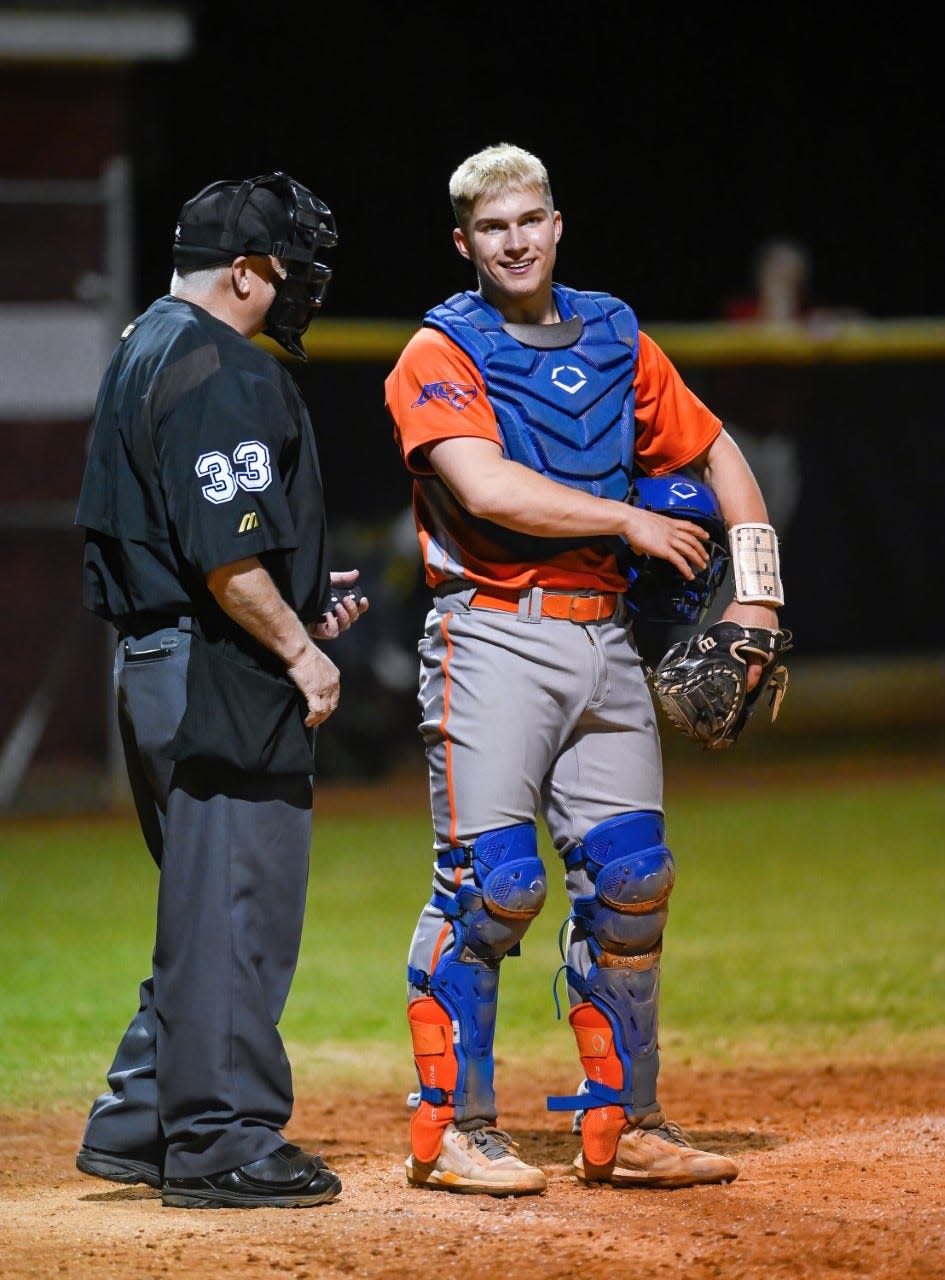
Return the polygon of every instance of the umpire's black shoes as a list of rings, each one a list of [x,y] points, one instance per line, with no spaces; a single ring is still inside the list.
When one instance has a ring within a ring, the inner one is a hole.
[[[162,1184],[161,1170],[152,1151],[121,1153],[104,1151],[82,1144],[76,1158],[76,1166],[81,1172],[119,1183],[131,1185],[140,1183],[159,1189]]]
[[[263,1207],[291,1208],[312,1206],[332,1201],[341,1193],[342,1186],[338,1177],[328,1169],[321,1157],[303,1151],[297,1146],[286,1143],[267,1156],[230,1171],[198,1177],[165,1179],[162,1186],[162,1201],[165,1206],[188,1208]]]

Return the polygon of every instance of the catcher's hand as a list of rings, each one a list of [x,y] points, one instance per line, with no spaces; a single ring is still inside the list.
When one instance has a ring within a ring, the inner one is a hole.
[[[772,722],[776,719],[788,682],[787,668],[778,659],[793,647],[790,631],[741,626],[731,621],[720,621],[688,640],[675,644],[648,675],[652,691],[671,722],[706,750],[733,746],[764,692],[768,692]],[[747,688],[748,664],[752,658],[763,662],[761,676],[753,690]]]

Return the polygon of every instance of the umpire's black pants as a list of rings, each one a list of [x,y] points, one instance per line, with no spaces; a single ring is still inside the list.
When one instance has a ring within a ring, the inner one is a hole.
[[[140,1007],[120,1043],[107,1078],[110,1089],[93,1103],[83,1141],[96,1149],[135,1156],[162,1165],[167,1177],[187,1177],[223,1171],[261,1158],[281,1145],[293,1102],[290,1066],[277,1027],[297,963],[306,893],[311,835],[312,779],[308,776],[262,777],[223,772],[211,778],[195,766],[174,766],[168,750],[184,711],[190,636],[186,630],[165,628],[144,637],[119,641],[115,670],[119,722],[131,787],[145,840],[160,870],[152,976],[140,985]]]

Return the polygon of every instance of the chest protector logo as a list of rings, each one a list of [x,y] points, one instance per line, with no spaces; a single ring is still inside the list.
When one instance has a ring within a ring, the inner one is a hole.
[[[572,365],[559,365],[552,370],[551,381],[555,386],[571,395],[575,394],[587,384],[587,378],[582,370]]]
[[[556,480],[599,496],[622,500],[628,493],[634,446],[633,382],[638,336],[637,320],[628,305],[607,294],[579,292],[556,285],[553,292],[560,313],[571,326],[574,316],[582,322],[577,338],[553,346],[555,333],[567,326],[537,326],[543,346],[530,345],[521,325],[514,335],[506,330],[502,316],[476,293],[457,294],[425,315],[424,323],[445,333],[473,359],[482,376],[495,413],[506,456]]]

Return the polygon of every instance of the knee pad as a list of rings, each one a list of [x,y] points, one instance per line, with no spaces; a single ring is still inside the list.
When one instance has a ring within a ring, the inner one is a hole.
[[[537,853],[537,833],[534,824],[520,824],[485,832],[468,846],[451,849],[436,859],[441,868],[473,868],[475,884],[462,886],[452,898],[434,893],[433,901],[452,922],[456,941],[452,954],[460,956],[468,952],[481,959],[492,961],[500,959],[520,942],[533,918],[541,911],[547,892],[547,880],[544,866]]]
[[[639,955],[656,950],[660,943],[668,912],[668,900],[675,881],[675,866],[671,853],[663,841],[663,820],[655,811],[623,814],[608,820],[589,830],[583,842],[566,856],[567,866],[583,865],[594,886],[594,895],[575,899],[572,918],[583,926],[595,954],[600,951],[616,957]]]

